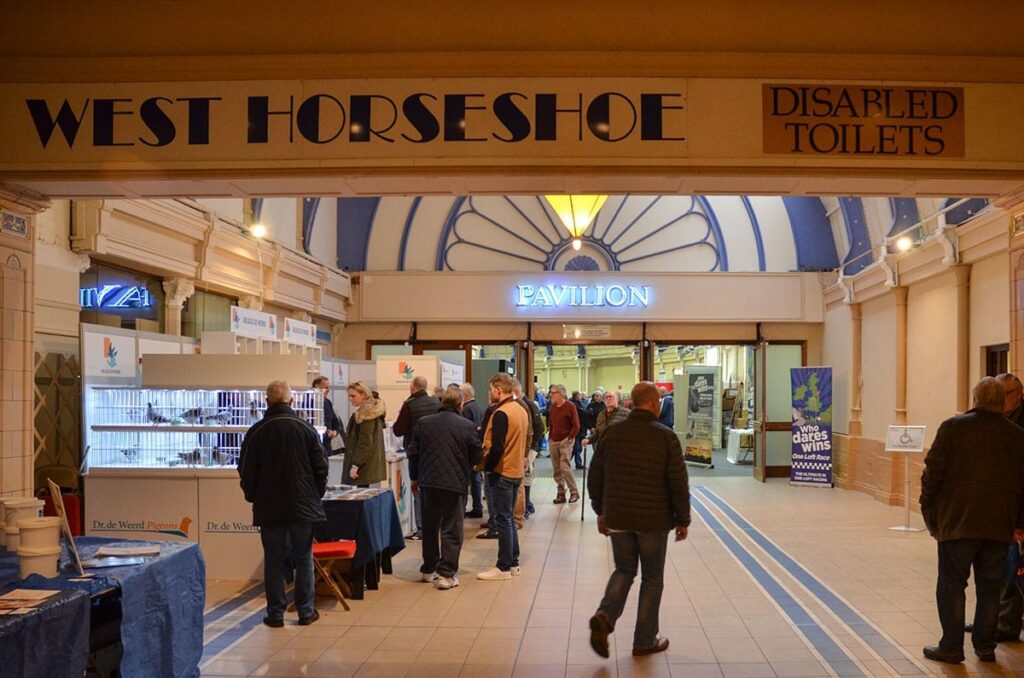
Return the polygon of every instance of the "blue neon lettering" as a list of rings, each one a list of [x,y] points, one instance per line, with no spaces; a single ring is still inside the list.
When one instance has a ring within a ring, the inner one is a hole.
[[[649,286],[619,285],[581,285],[549,284],[536,286],[528,284],[516,284],[515,289],[515,306],[520,307],[540,307],[551,308],[574,307],[649,307],[651,290]]]

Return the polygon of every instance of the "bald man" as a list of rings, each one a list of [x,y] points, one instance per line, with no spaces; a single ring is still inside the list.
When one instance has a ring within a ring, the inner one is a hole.
[[[633,656],[664,652],[670,641],[659,636],[659,613],[663,584],[668,535],[674,531],[676,542],[686,539],[690,522],[688,478],[680,442],[675,433],[657,420],[660,410],[660,393],[653,382],[641,382],[632,389],[633,410],[623,421],[604,430],[595,452],[588,482],[599,531],[611,539],[615,568],[598,609],[590,622],[592,648],[602,657],[609,657],[608,637],[622,613],[639,564],[643,570],[633,642]]]
[[[403,437],[403,448],[410,457],[410,465],[416,462],[411,457],[415,454],[415,450],[410,450],[413,430],[417,422],[423,417],[437,413],[441,408],[441,402],[437,399],[430,396],[427,391],[428,383],[424,376],[415,376],[410,383],[410,397],[403,402],[397,418],[392,427],[393,434]],[[422,519],[422,499],[414,494],[413,501],[415,527],[414,534],[408,538],[415,541],[420,538]]]

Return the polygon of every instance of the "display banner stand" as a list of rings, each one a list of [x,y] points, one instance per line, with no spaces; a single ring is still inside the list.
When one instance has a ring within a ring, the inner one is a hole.
[[[832,429],[832,368],[828,366],[791,368],[792,438],[790,485],[826,488],[833,488],[832,457],[833,434]]]
[[[923,531],[924,527],[915,527],[910,525],[910,486],[910,454],[924,452],[925,426],[889,426],[885,451],[893,453],[902,453],[904,457],[904,521],[902,525],[887,528],[894,531],[909,532],[918,532]]]

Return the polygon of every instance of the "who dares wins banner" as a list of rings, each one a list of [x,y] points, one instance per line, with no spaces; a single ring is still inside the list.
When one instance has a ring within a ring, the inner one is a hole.
[[[791,369],[792,401],[792,437],[791,484],[832,487],[832,367],[800,367]]]
[[[713,467],[714,421],[715,394],[719,384],[719,371],[717,367],[690,367],[686,373],[686,390],[674,394],[674,398],[684,399],[683,404],[685,414],[684,461],[691,464]]]

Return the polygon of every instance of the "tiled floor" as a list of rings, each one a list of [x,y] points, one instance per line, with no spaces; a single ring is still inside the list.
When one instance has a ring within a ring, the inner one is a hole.
[[[902,521],[902,512],[855,492],[790,487],[784,480],[762,485],[746,477],[693,477],[694,519],[687,542],[670,544],[660,630],[672,643],[665,654],[635,660],[630,653],[638,580],[612,643],[613,659],[603,660],[590,649],[587,622],[599,600],[612,565],[609,544],[596,530],[592,512],[580,523],[581,505],[556,507],[549,502],[555,493],[550,479],[538,479],[533,495],[539,512],[521,533],[523,575],[505,583],[480,582],[473,575],[494,563],[497,542],[474,540],[476,521],[467,521],[467,540],[462,553],[461,587],[444,592],[418,582],[419,545],[411,542],[395,561],[395,574],[346,613],[324,598],[321,622],[299,628],[291,618],[283,629],[263,628],[260,590],[243,583],[211,582],[203,676],[461,676],[594,677],[633,676],[886,676],[942,673],[1024,675],[1024,643],[1000,645],[997,665],[978,664],[972,655],[959,668],[921,660],[921,646],[938,640],[938,623],[934,608],[935,544],[925,533],[899,533],[885,529]]]

